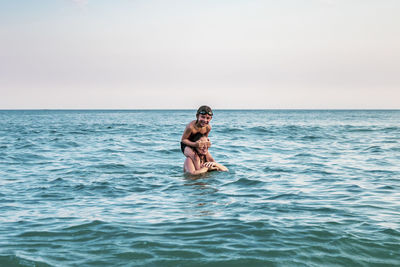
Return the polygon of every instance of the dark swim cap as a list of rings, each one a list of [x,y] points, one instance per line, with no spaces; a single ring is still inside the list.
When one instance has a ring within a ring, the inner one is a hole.
[[[198,116],[200,114],[204,115],[205,114],[209,114],[207,115],[213,116],[213,114],[212,109],[208,106],[204,105],[200,107],[199,108],[197,111],[196,116]]]

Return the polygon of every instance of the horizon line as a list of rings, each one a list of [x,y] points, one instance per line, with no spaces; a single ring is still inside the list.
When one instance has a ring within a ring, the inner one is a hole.
[[[26,108],[4,109],[0,108],[0,111],[138,111],[167,110],[171,111],[188,110],[196,110],[196,108],[60,108],[62,109],[54,108]],[[294,111],[298,110],[299,111],[345,111],[400,111],[400,108],[213,108],[213,110],[230,110],[237,111],[235,110],[242,111],[258,111],[256,110],[263,111],[276,111],[280,110],[285,111],[285,110],[289,111],[293,110]]]

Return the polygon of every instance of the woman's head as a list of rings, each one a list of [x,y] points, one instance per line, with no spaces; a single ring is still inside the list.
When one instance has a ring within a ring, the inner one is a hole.
[[[196,148],[197,153],[203,155],[207,154],[208,150],[209,146],[210,148],[210,143],[208,137],[207,137],[204,135],[199,135],[193,140],[194,142],[199,141],[200,141],[200,146]]]

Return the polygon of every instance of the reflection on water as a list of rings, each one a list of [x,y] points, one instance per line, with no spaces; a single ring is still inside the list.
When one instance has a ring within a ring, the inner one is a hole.
[[[191,205],[189,208],[194,212],[193,216],[203,216],[216,215],[216,211],[215,207],[218,206],[216,201],[214,200],[219,198],[215,196],[211,197],[211,195],[218,193],[218,188],[212,186],[208,181],[208,180],[212,179],[212,173],[206,173],[206,174],[194,176],[185,174],[185,181],[184,185],[191,190],[184,190],[188,193],[187,197]]]

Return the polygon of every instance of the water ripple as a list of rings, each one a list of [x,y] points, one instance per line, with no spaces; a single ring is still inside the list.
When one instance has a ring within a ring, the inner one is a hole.
[[[0,266],[292,266],[398,266],[400,261],[400,162],[400,111],[216,111],[210,138],[213,144],[210,150],[214,158],[230,168],[230,173],[215,172],[195,177],[182,175],[183,157],[179,145],[181,133],[193,114],[187,111],[0,111],[0,208]]]

